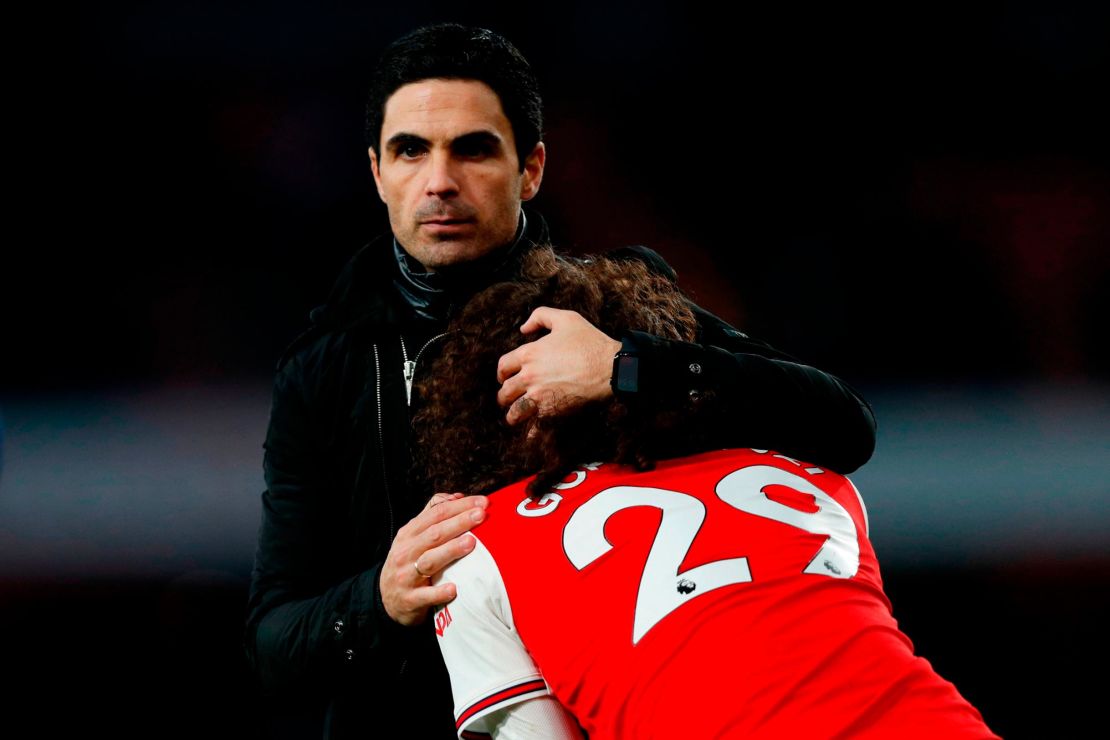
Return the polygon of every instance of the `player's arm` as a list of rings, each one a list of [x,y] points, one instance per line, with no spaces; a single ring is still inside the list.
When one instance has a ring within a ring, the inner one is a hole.
[[[564,740],[579,740],[585,736],[574,719],[559,702],[549,695],[524,701],[493,713],[486,718],[486,725],[491,728],[491,736],[496,740],[539,740],[543,739]]]
[[[471,554],[447,567],[438,583],[454,582],[458,597],[435,611],[434,621],[439,645],[449,672],[455,706],[456,728],[462,738],[491,736],[500,740],[577,740],[583,737],[574,719],[550,694],[541,674],[516,632],[508,597],[495,562],[489,552],[479,540]]]

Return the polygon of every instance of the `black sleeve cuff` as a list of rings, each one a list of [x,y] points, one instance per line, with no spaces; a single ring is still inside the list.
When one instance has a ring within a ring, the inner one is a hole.
[[[718,390],[737,370],[737,361],[734,356],[722,350],[717,351],[692,343],[664,339],[642,332],[634,331],[622,338],[622,353],[627,348],[637,355],[638,397],[687,399],[698,403],[707,392]]]
[[[365,662],[370,655],[374,655],[374,662],[378,663],[389,655],[401,656],[412,630],[394,621],[385,610],[380,591],[380,575],[382,563],[378,564],[356,576],[351,586],[348,607],[343,614],[334,615],[330,626],[331,638],[336,642],[338,658],[343,663],[353,668]]]

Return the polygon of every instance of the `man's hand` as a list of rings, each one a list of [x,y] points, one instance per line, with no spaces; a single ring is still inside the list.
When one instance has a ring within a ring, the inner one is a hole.
[[[557,402],[583,403],[609,397],[612,393],[610,383],[614,355],[621,349],[621,342],[610,338],[574,311],[539,307],[520,328],[525,335],[544,328],[551,332],[537,341],[523,345],[501,357],[497,369],[497,379],[502,385],[497,397],[500,405],[509,408],[506,417],[509,424],[515,424],[535,413],[544,414],[550,412]]]
[[[380,587],[384,608],[394,621],[406,626],[421,623],[432,606],[449,602],[456,597],[456,587],[452,582],[431,586],[431,578],[450,564],[473,550],[475,539],[465,533],[485,518],[487,499],[483,496],[468,496],[441,493],[434,495],[422,512],[398,530],[380,574]]]

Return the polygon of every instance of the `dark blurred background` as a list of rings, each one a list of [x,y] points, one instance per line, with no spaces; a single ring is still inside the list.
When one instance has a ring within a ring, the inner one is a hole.
[[[273,365],[351,254],[388,225],[372,184],[362,136],[363,92],[374,60],[388,41],[427,21],[456,20],[493,27],[513,40],[539,72],[547,107],[548,168],[537,206],[561,246],[580,254],[641,242],[663,252],[699,303],[785,351],[846,379],[873,403],[880,426],[876,456],[853,477],[863,494],[894,613],[916,645],[1004,737],[1071,737],[1101,725],[1110,573],[1110,389],[1106,336],[1110,179],[1105,102],[1110,69],[1110,10],[1045,1],[967,6],[917,2],[867,7],[709,9],[693,3],[641,2],[622,7],[586,2],[463,10],[450,3],[203,2],[56,5],[12,16],[8,92],[11,227],[1,263],[4,353],[0,368],[0,649],[15,687],[4,722],[49,736],[64,725],[144,737],[299,737],[298,713],[261,697],[242,663],[239,640],[262,491],[261,460]]]

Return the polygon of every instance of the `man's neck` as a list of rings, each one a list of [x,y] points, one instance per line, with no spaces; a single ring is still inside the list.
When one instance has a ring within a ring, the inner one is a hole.
[[[396,266],[393,283],[401,299],[419,318],[443,321],[475,293],[495,282],[510,279],[514,273],[521,253],[531,243],[525,236],[529,224],[522,208],[516,233],[510,242],[475,260],[430,271],[409,254],[394,237],[393,244]]]

